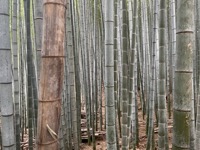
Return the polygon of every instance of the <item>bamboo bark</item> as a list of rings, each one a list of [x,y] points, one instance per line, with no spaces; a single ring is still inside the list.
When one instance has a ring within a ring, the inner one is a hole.
[[[58,133],[60,121],[61,105],[61,97],[63,80],[64,68],[64,51],[65,29],[65,22],[66,0],[44,0],[43,7],[44,20],[43,25],[43,35],[41,59],[40,84],[39,82],[39,101],[38,119],[37,142],[37,146],[38,150],[48,150],[52,149],[54,150],[58,149]]]

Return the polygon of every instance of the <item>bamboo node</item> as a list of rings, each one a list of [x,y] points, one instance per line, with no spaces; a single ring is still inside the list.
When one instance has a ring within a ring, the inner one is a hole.
[[[56,99],[48,100],[39,100],[39,102],[53,102],[60,101],[62,99],[60,98]]]
[[[37,142],[38,145],[49,145],[59,141],[55,140],[54,140],[49,142],[43,143],[41,143]]]
[[[185,33],[195,33],[191,30],[185,30],[181,31],[177,31],[176,34]]]
[[[42,4],[44,5],[42,6],[49,4],[60,5],[66,8],[67,10],[67,8],[66,4],[61,3],[57,2],[47,2]]]
[[[67,56],[41,56],[41,58],[57,58],[62,57],[60,58],[65,58]]]

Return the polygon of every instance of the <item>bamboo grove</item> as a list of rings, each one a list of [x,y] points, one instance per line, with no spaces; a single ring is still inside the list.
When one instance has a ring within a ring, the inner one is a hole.
[[[146,120],[146,139],[145,149],[150,150],[158,149],[163,150],[171,149],[176,150],[185,149],[196,150],[200,149],[200,40],[200,0],[194,0],[72,0],[0,0],[0,109],[1,116],[0,149],[7,150],[21,150],[23,143],[28,143],[28,149],[49,150],[79,150],[82,142],[81,130],[82,118],[82,112],[85,112],[86,120],[86,128],[88,143],[95,150],[97,145],[95,137],[96,131],[106,131],[106,150],[118,150],[137,149],[140,141],[138,112],[141,108],[143,120]],[[169,140],[168,122],[169,118],[173,119],[172,140]],[[155,140],[154,129],[158,127],[158,138]]]

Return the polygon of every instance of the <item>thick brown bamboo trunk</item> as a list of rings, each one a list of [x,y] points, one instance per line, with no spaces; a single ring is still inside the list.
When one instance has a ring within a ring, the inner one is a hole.
[[[57,134],[58,136],[58,131],[60,122],[61,104],[61,96],[63,80],[64,64],[64,52],[65,30],[65,18],[66,4],[66,0],[43,0],[43,13],[44,17],[43,26],[43,35],[41,61],[40,79],[39,88],[39,95],[38,118],[37,141],[37,150],[57,150],[59,146],[58,139]]]

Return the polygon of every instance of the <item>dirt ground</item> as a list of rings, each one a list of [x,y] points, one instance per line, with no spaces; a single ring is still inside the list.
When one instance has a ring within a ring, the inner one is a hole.
[[[143,120],[142,110],[141,107],[139,99],[139,96],[138,99],[138,110],[139,128],[139,146],[135,149],[138,150],[146,150],[147,137],[146,134],[146,119]],[[98,136],[97,135],[96,142],[96,150],[106,150],[106,137],[105,132],[106,134],[105,127],[105,104],[104,99],[102,103],[103,124],[103,131],[99,132],[101,133],[105,133]],[[171,150],[172,148],[172,119],[169,119],[168,117],[168,130],[169,148]],[[158,137],[158,127],[156,127],[156,122],[154,122],[154,129],[155,145],[155,149],[157,149]],[[93,150],[92,144],[90,145],[89,146],[86,140],[86,143],[81,143],[80,145],[80,149],[83,150]],[[24,150],[28,150],[28,135],[26,134],[24,138],[24,142],[21,143],[22,146]],[[121,148],[121,139],[119,139],[119,145]],[[99,119],[99,116],[98,117]],[[98,126],[99,128],[99,125]],[[35,139],[34,140],[35,142]]]
[[[143,120],[143,118],[141,106],[139,100],[138,101],[138,111],[139,127],[139,146],[135,149],[138,150],[145,150],[146,148],[147,139],[146,132],[146,119]],[[168,131],[169,147],[170,150],[172,149],[172,119],[169,119],[168,117]],[[104,138],[102,139],[96,140],[96,150],[106,150],[106,139]],[[155,149],[157,149],[158,137],[158,127],[156,127],[156,122],[154,122],[154,129],[155,145]],[[80,149],[83,150],[93,150],[92,145],[90,146],[86,143],[82,143]],[[103,116],[105,113],[105,106],[103,101]],[[121,138],[119,142],[120,148],[121,146]]]

